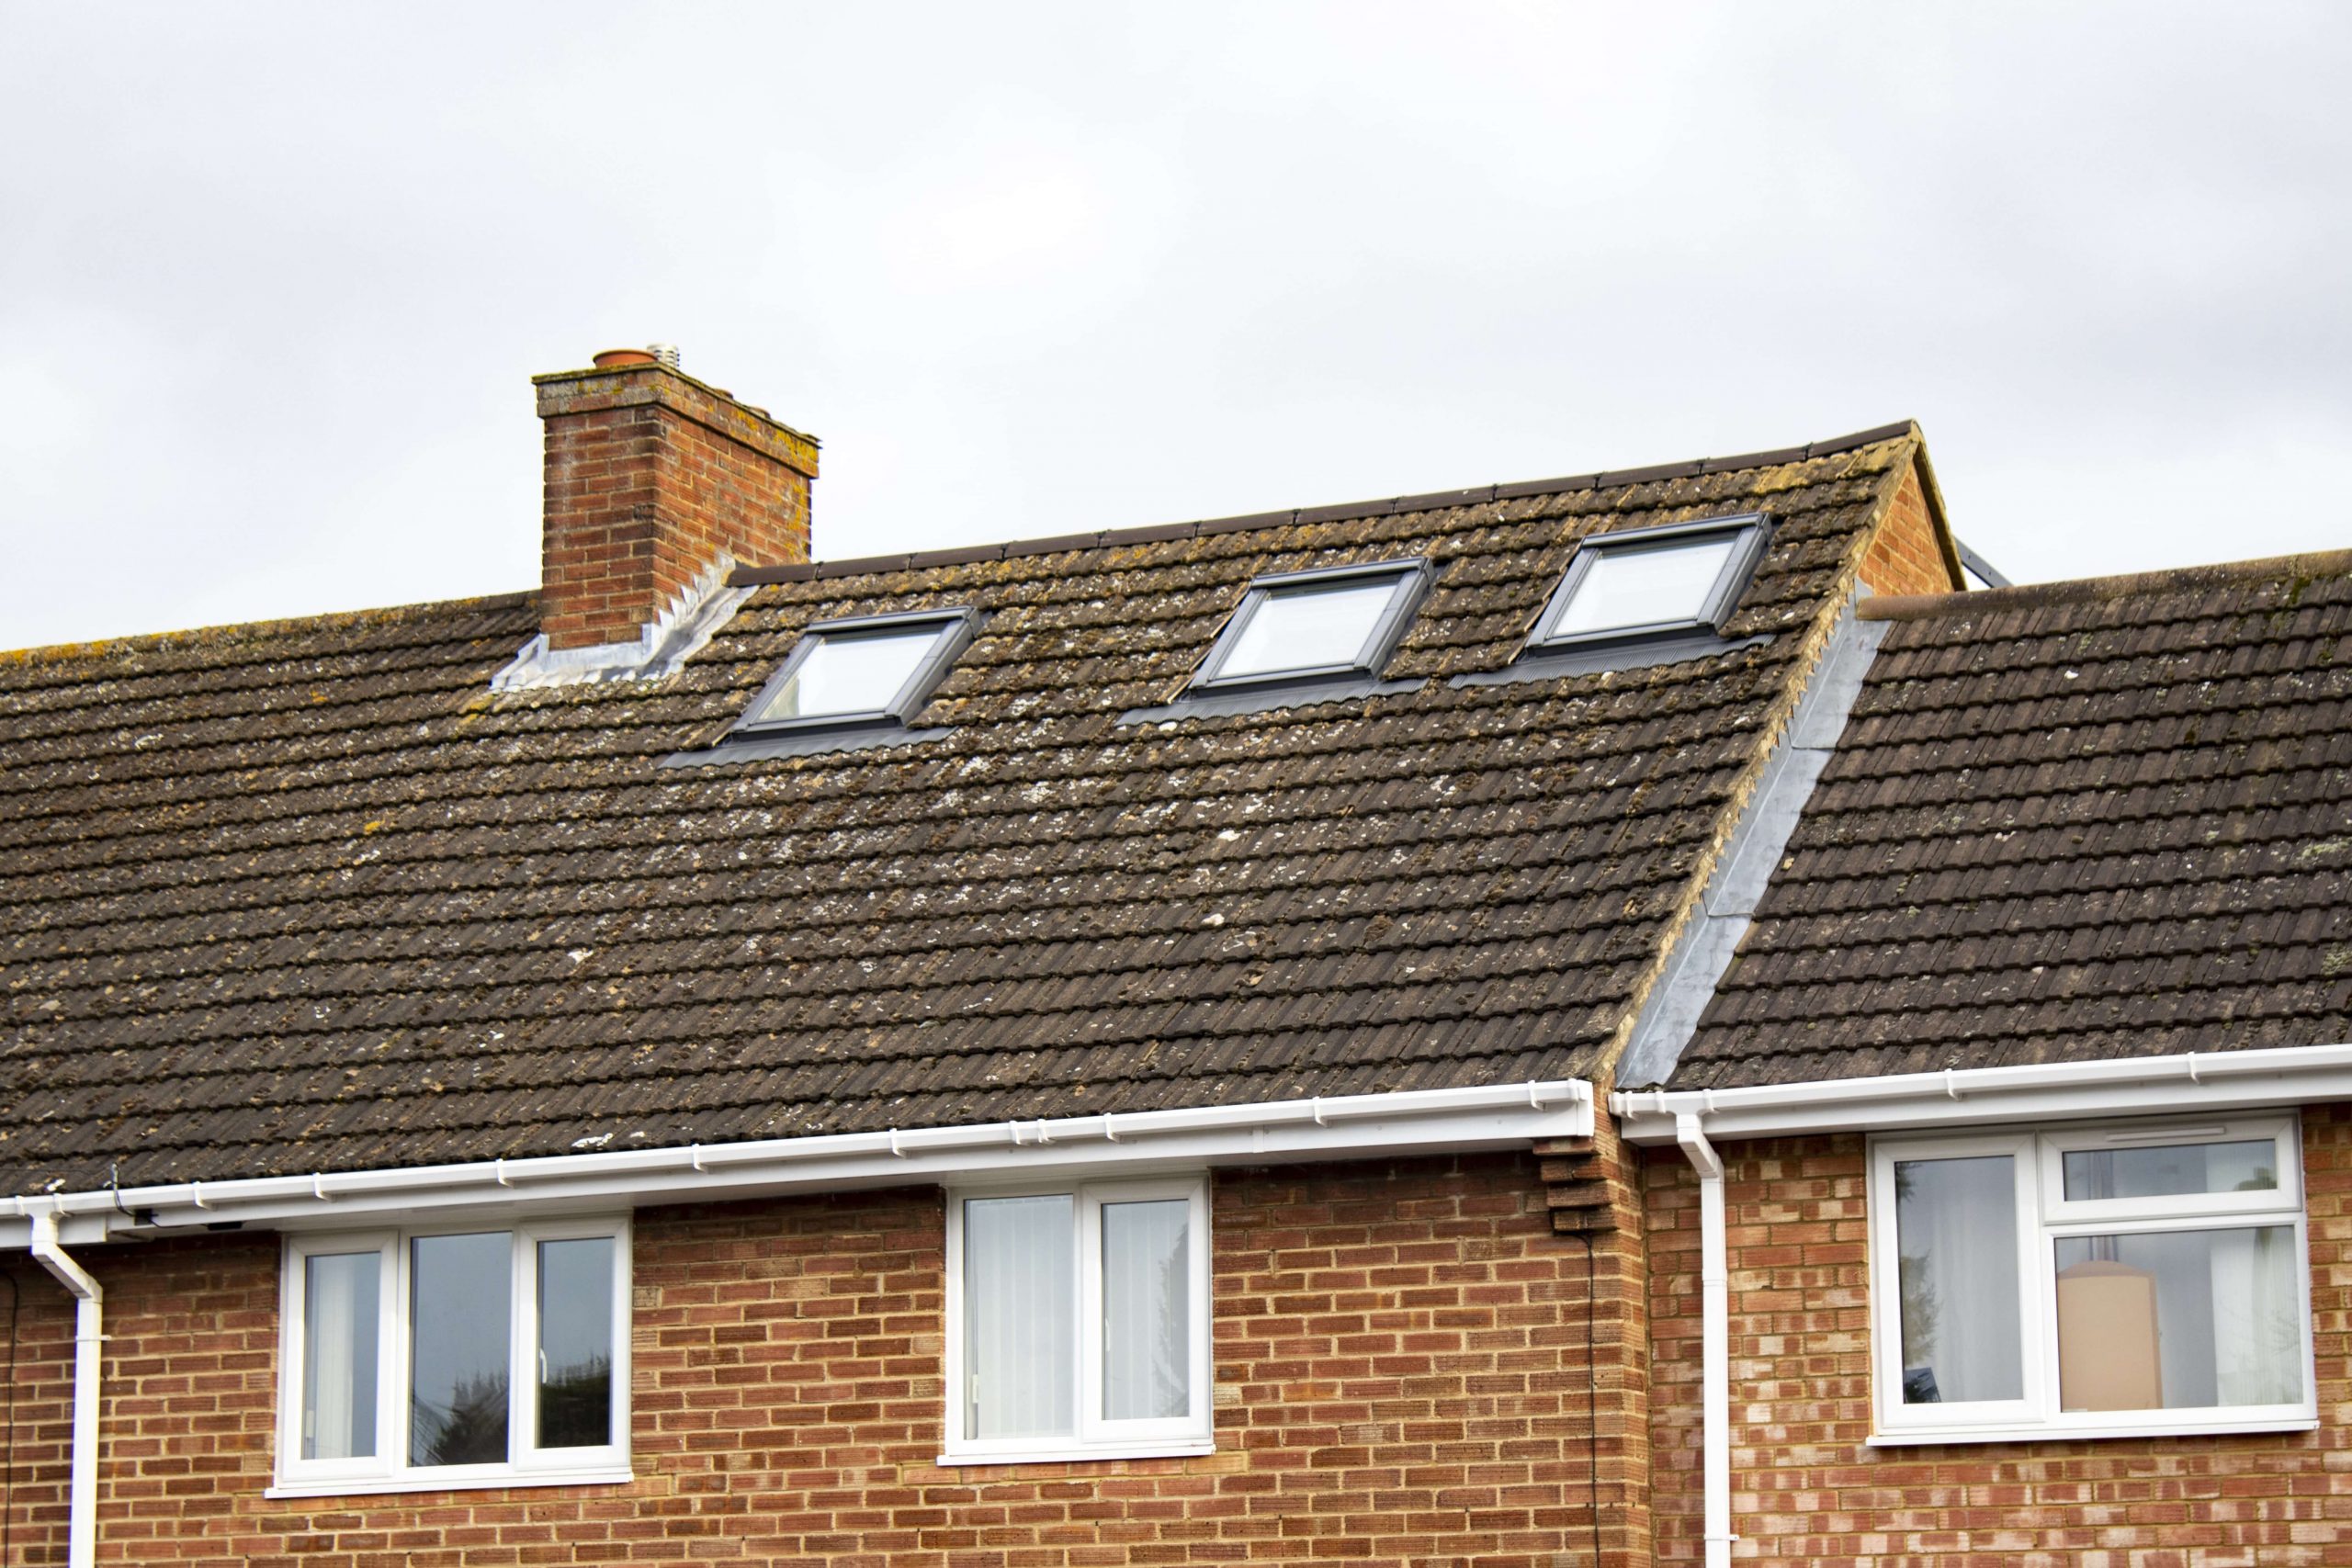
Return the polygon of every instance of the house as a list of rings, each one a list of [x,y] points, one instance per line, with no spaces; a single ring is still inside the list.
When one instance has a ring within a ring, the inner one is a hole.
[[[1874,651],[1800,819],[1767,823],[1769,878],[1721,868],[1707,899],[1720,931],[1688,935],[1689,997],[1628,1049],[1614,1105],[1631,1140],[1676,1156],[1647,1168],[1655,1516],[1661,1560],[1693,1553],[1702,1534],[1738,1533],[1743,1554],[1776,1562],[2328,1563],[2352,1561],[2352,1497],[2343,1482],[2352,1427],[2352,929],[2346,900],[2352,835],[2352,551],[2131,577],[1860,604]]]
[[[891,1564],[1993,1560],[2143,1547],[2332,1561],[2343,1327],[2340,1040],[2345,560],[1972,595],[1915,426],[1730,459],[908,556],[811,561],[816,442],[650,351],[537,380],[547,440],[544,581],[534,593],[36,650],[0,662],[0,872],[6,889],[0,1241],[13,1289],[3,1557],[30,1562],[860,1561]],[[2291,1344],[2220,1339],[2177,1369],[2177,1236],[2214,1232],[2203,1310],[2309,1302]],[[2009,1158],[2016,1334],[1990,1350],[1985,1204]],[[2141,1336],[2069,1334],[2067,1314],[2138,1312]],[[2137,1196],[2084,1200],[2064,1185],[2086,1161]],[[2179,1416],[2184,1376],[2234,1392]]]

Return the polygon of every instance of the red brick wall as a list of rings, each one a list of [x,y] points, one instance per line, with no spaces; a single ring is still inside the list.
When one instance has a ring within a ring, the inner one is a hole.
[[[538,402],[545,427],[542,629],[557,649],[629,641],[697,581],[723,552],[741,564],[772,565],[809,559],[809,486],[818,470],[815,443],[716,390],[668,369],[648,366],[538,378]]]
[[[1937,533],[1919,468],[1916,462],[1909,467],[1885,516],[1866,547],[1860,573],[1863,581],[1876,593],[1893,595],[1950,592],[1964,587],[1948,562]]]
[[[1871,1420],[1863,1142],[1860,1136],[1726,1144],[1735,1520],[1739,1562],[1939,1568],[2075,1564],[2087,1568],[2197,1568],[2352,1563],[2352,1430],[2340,1424],[2352,1393],[2352,1108],[2306,1110],[2304,1144],[2322,1430],[2301,1434],[1865,1448]],[[1647,1156],[1653,1367],[1653,1520],[1660,1564],[1701,1560],[1699,1247],[1696,1180],[1677,1151]]]
[[[636,1232],[632,1484],[299,1501],[265,1500],[273,1445],[277,1247],[265,1235],[85,1249],[109,1294],[100,1558],[108,1562],[353,1565],[827,1560],[939,1568],[1303,1562],[1546,1567],[1589,1561],[1583,1246],[1554,1235],[1531,1157],[1493,1157],[1223,1173],[1215,1190],[1216,1453],[1185,1460],[937,1468],[942,1419],[943,1203],[927,1190],[640,1213]],[[17,1267],[26,1292],[17,1375],[14,1563],[62,1562],[71,1313],[61,1291]]]

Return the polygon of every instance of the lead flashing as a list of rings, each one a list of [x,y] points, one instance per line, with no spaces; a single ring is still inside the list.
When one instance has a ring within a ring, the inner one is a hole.
[[[491,677],[492,692],[508,692],[625,680],[658,679],[673,673],[704,648],[750,595],[751,589],[728,585],[732,558],[721,558],[632,641],[567,649],[551,649],[543,632],[526,644],[514,660]]]

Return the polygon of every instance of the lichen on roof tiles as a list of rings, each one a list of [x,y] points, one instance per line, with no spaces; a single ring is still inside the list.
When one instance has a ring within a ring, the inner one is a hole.
[[[1831,613],[1864,528],[1916,442],[1903,426],[1747,468],[1709,466],[1250,520],[772,575],[684,671],[662,680],[491,694],[488,680],[537,628],[528,594],[44,650],[0,663],[0,1168],[14,1191],[559,1154],[591,1137],[685,1143],[1513,1081],[1596,1072],[1792,681],[1799,643]],[[1582,535],[1754,506],[1762,497],[1777,519],[1772,546],[1729,629],[1765,645],[1676,666],[1464,689],[1447,678],[1507,664]],[[1413,692],[1247,716],[1123,726],[1119,715],[1176,694],[1253,575],[1415,553],[1442,569],[1389,667]],[[953,732],[930,744],[668,771],[660,759],[720,734],[810,620],[956,604],[989,617],[915,723]]]

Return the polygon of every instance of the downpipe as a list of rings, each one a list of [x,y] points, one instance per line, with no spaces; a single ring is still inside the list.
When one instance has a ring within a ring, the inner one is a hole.
[[[1728,1279],[1724,1166],[1719,1155],[1706,1138],[1698,1114],[1678,1113],[1675,1119],[1676,1140],[1700,1177],[1703,1528],[1705,1568],[1729,1568],[1735,1535],[1731,1528],[1730,1407],[1728,1368]]]
[[[56,1213],[46,1210],[31,1213],[31,1255],[76,1300],[75,1339],[69,1500],[69,1568],[94,1568],[96,1518],[96,1476],[103,1321],[103,1292],[97,1281],[59,1246]]]

